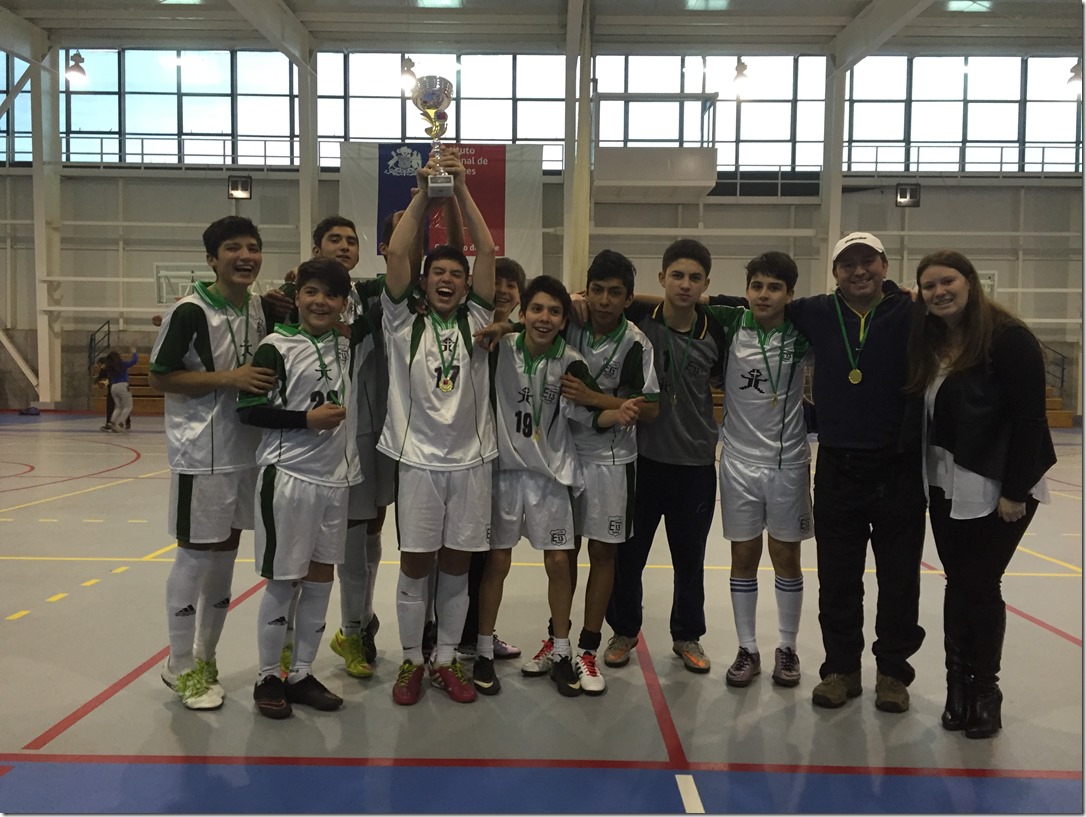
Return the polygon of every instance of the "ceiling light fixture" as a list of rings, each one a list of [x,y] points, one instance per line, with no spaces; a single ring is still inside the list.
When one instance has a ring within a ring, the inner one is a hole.
[[[77,50],[71,56],[69,64],[65,71],[65,78],[70,84],[77,85],[85,84],[88,80],[87,74],[83,66],[84,59]]]
[[[411,94],[417,81],[417,78],[413,70],[415,63],[409,56],[405,56],[402,61],[401,85],[404,93]]]
[[[736,74],[733,82],[736,99],[740,99],[742,90],[747,81],[746,71],[748,66],[743,60],[741,56],[738,55],[736,65]]]

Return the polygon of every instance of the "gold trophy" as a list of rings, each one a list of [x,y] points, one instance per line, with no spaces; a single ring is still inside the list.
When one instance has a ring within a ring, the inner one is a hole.
[[[419,109],[423,117],[429,124],[425,132],[432,140],[431,155],[434,159],[440,156],[441,138],[447,130],[447,115],[445,111],[451,102],[453,91],[453,84],[443,77],[431,75],[420,77],[417,81],[411,95],[413,104]],[[428,180],[428,195],[433,198],[451,197],[453,193],[454,178],[440,167]]]

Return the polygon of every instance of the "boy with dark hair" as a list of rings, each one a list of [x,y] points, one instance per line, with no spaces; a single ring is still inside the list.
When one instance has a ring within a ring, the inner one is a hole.
[[[312,667],[324,629],[334,570],[345,559],[347,488],[362,479],[355,438],[355,411],[350,411],[351,351],[373,328],[364,317],[353,325],[350,340],[342,339],[336,328],[350,292],[350,277],[345,267],[334,259],[314,258],[300,265],[297,273],[299,325],[280,325],[259,345],[254,360],[277,374],[275,387],[260,393],[239,395],[238,408],[241,421],[264,429],[257,457],[261,470],[256,498],[260,511],[256,526],[255,553],[258,573],[267,579],[258,615],[259,672],[253,695],[260,714],[276,720],[290,716],[292,702],[324,710],[336,710],[343,702],[312,675]],[[285,685],[279,674],[279,661],[285,635],[284,626],[294,587],[300,585],[292,663]]]
[[[602,694],[607,686],[595,659],[602,640],[602,627],[613,585],[616,550],[630,538],[633,521],[632,507],[636,478],[637,441],[634,430],[614,426],[605,434],[575,424],[573,432],[577,453],[585,474],[585,491],[574,500],[575,554],[570,560],[571,585],[576,588],[577,560],[582,537],[587,537],[590,568],[585,591],[584,625],[579,637],[574,663],[584,693]],[[628,322],[623,312],[633,301],[635,269],[627,257],[606,249],[594,258],[587,272],[586,300],[590,319],[584,326],[573,324],[567,328],[567,341],[581,353],[599,390],[592,390],[575,377],[562,377],[563,397],[594,410],[619,408],[626,400],[637,399],[640,422],[651,422],[659,413],[659,390],[654,369],[652,345],[638,328]],[[527,675],[541,672],[552,662],[553,634],[543,644],[542,650],[522,669]]]
[[[400,570],[396,596],[403,660],[392,692],[395,703],[408,706],[419,701],[424,668],[422,644],[426,615],[427,583],[436,558],[440,572],[435,595],[439,636],[430,663],[431,684],[446,691],[455,702],[473,702],[476,692],[455,657],[467,608],[467,575],[472,551],[485,549],[490,510],[492,461],[497,457],[493,418],[488,402],[490,375],[486,352],[472,343],[472,332],[490,323],[493,313],[495,247],[488,228],[466,185],[464,167],[454,149],[447,148],[418,171],[419,194],[412,199],[390,238],[385,292],[381,295],[383,331],[388,353],[390,382],[388,411],[378,449],[397,461],[397,499],[400,552]],[[468,266],[462,252],[450,247],[438,248],[426,260],[422,282],[429,308],[425,316],[413,313],[406,302],[414,283],[409,254],[428,206],[427,181],[439,165],[454,177],[454,192],[477,252],[470,288]]]
[[[493,630],[511,560],[511,553],[524,531],[531,545],[542,552],[548,579],[548,598],[554,631],[553,660],[547,670],[564,697],[581,694],[581,681],[572,662],[569,635],[572,588],[569,560],[573,546],[573,496],[583,491],[584,481],[573,438],[575,423],[597,430],[619,423],[627,427],[637,421],[638,401],[629,400],[610,410],[589,410],[562,398],[563,380],[572,377],[589,389],[596,388],[584,360],[560,337],[570,311],[570,296],[560,281],[549,276],[536,276],[526,289],[521,315],[523,331],[503,339],[491,354],[491,401],[495,410],[500,469],[495,479],[490,545],[481,591],[480,621],[474,677],[475,688],[483,694],[497,694],[501,688],[493,666]]]
[[[780,640],[775,653],[773,682],[791,688],[800,682],[800,664],[796,649],[803,593],[799,541],[813,536],[809,470],[810,454],[803,417],[804,370],[809,343],[785,317],[785,306],[791,302],[799,272],[791,257],[782,252],[766,252],[750,261],[746,268],[748,309],[730,308],[737,321],[729,351],[724,388],[723,447],[719,463],[720,501],[724,536],[731,541],[732,560],[730,590],[739,647],[736,659],[726,672],[726,684],[745,688],[760,673],[761,663],[755,633],[758,587],[757,572],[762,550],[762,530],[768,532],[768,549],[774,569]]]
[[[625,666],[637,644],[642,621],[642,575],[661,516],[665,522],[674,571],[674,598],[670,620],[673,649],[690,672],[707,673],[711,665],[699,642],[705,631],[704,592],[704,554],[716,500],[715,460],[718,432],[713,413],[711,383],[720,381],[728,344],[725,320],[716,309],[703,307],[697,302],[708,286],[712,258],[707,248],[693,239],[679,239],[665,249],[658,279],[664,291],[664,303],[650,309],[635,304],[629,314],[651,343],[661,396],[658,420],[638,428],[638,450],[633,535],[617,552],[614,585],[606,619],[615,631],[605,652],[605,663],[612,667]]]
[[[189,709],[216,709],[222,705],[224,692],[219,682],[215,651],[229,606],[233,571],[241,529],[252,529],[257,434],[239,423],[234,408],[238,391],[260,391],[274,386],[275,371],[252,364],[252,349],[263,339],[272,316],[267,304],[250,290],[261,270],[262,244],[258,228],[248,219],[230,216],[211,223],[202,236],[208,264],[217,276],[213,284],[196,283],[193,293],[177,301],[166,314],[151,354],[150,385],[165,393],[165,418],[168,458],[171,471],[169,534],[177,539],[178,549],[165,589],[171,653],[162,669],[162,679]]]

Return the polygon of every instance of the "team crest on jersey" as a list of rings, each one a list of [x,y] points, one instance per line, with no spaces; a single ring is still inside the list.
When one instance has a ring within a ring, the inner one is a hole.
[[[617,377],[618,373],[618,364],[614,361],[610,361],[607,365],[600,373],[600,377],[613,378]]]
[[[787,346],[789,347],[782,348],[780,352],[780,360],[785,363],[791,362],[794,357],[794,350],[791,346]]]
[[[799,527],[802,534],[810,534],[813,524],[812,519],[810,514],[804,513],[799,517]]]
[[[393,176],[414,176],[417,170],[421,168],[423,164],[419,152],[404,145],[393,150],[391,157],[386,166],[386,174]]]
[[[552,546],[565,546],[568,541],[567,529],[552,529],[550,532],[550,541]]]
[[[548,384],[544,387],[543,394],[543,402],[549,405],[554,404],[560,395],[560,388],[556,385]]]
[[[337,342],[336,347],[337,358],[341,364],[345,364],[348,362],[350,354],[350,350],[348,345],[340,346]]]
[[[623,524],[623,516],[610,516],[608,519],[608,534],[615,536],[622,534]]]

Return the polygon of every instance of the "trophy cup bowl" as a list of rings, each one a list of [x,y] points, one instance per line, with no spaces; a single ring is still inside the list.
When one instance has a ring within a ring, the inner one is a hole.
[[[441,76],[429,75],[418,78],[411,95],[412,101],[429,125],[426,129],[427,135],[432,139],[431,156],[436,158],[440,155],[441,139],[447,128],[447,118],[443,113],[451,102],[453,94],[453,84]],[[435,198],[452,197],[454,179],[440,167],[428,180],[428,196]]]

